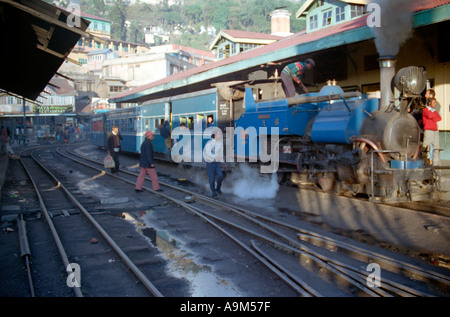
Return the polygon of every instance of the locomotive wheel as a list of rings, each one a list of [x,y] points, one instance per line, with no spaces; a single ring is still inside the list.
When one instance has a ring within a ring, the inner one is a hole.
[[[336,180],[334,173],[326,173],[325,175],[321,176],[318,180],[318,182],[322,190],[327,193],[331,193],[335,191],[337,181]]]

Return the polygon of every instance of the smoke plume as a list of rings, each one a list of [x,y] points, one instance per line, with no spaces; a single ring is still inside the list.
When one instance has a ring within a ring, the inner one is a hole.
[[[378,17],[380,20],[380,27],[371,27],[375,36],[375,43],[380,56],[392,55],[395,56],[399,51],[402,44],[411,36],[413,28],[413,14],[414,8],[418,0],[370,0],[369,3],[379,4],[380,13]]]

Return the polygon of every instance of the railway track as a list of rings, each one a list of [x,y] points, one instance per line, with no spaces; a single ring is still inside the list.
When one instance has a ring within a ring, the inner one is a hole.
[[[225,234],[273,272],[301,296],[444,296],[449,294],[450,280],[448,272],[422,263],[410,264],[411,259],[399,259],[398,255],[388,254],[379,250],[373,251],[363,245],[340,241],[320,233],[302,230],[301,226],[284,223],[232,205],[224,203],[171,184],[160,182],[170,193],[158,194],[174,202],[207,222]],[[137,174],[122,170],[121,174],[132,176],[131,180],[121,179],[134,184]],[[187,193],[191,198],[188,203],[183,200]],[[102,164],[94,160],[88,159],[89,164]],[[382,277],[378,273],[375,268],[382,269]],[[144,187],[148,191],[153,192],[150,188]],[[299,260],[302,265],[298,265]]]
[[[119,222],[124,222],[119,218],[100,214],[92,215],[83,206],[83,202],[76,198],[57,176],[45,166],[49,164],[52,159],[45,151],[29,150],[21,153],[20,160],[34,187],[39,201],[40,207],[49,228],[62,262],[58,267],[63,267],[67,269],[62,275],[60,270],[54,271],[54,284],[67,284],[67,287],[72,288],[75,296],[150,296],[159,297],[164,296],[141,269],[148,271],[152,269],[152,263],[160,262],[149,251],[148,244],[133,240],[131,245],[123,242],[124,238],[119,227],[115,230],[110,228],[117,227]],[[34,260],[29,245],[36,245],[36,241],[28,242],[27,228],[33,230],[36,218],[29,221],[21,220],[19,226],[22,255],[32,259],[31,266]],[[35,296],[35,292],[29,265],[27,265],[28,276],[31,296]],[[135,263],[138,258],[141,264],[139,268]]]

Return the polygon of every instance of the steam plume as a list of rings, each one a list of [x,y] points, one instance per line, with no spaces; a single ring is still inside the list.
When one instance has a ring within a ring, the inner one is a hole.
[[[371,27],[375,36],[375,43],[380,56],[392,55],[395,56],[399,51],[402,44],[409,38],[412,33],[413,27],[413,11],[418,0],[370,0],[369,3],[375,3],[379,5],[381,11],[379,16],[381,27]]]

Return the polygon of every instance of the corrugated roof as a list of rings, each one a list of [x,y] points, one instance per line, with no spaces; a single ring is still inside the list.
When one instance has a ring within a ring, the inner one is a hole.
[[[272,40],[279,40],[283,38],[282,36],[278,36],[270,34],[253,32],[236,30],[221,30],[222,33],[227,34],[234,38],[239,39],[251,39]]]
[[[84,12],[81,11],[80,13],[81,17],[88,19],[97,20],[103,21],[111,23],[111,21],[107,19],[100,17]]]
[[[372,32],[367,25],[367,16],[362,16],[356,19],[329,27],[316,31],[308,33],[304,31],[282,39],[274,43],[263,46],[225,59],[188,70],[130,90],[116,96],[110,102],[136,102],[141,99],[146,95],[165,90],[172,89],[196,82],[204,81],[207,79],[220,77],[243,69],[249,68],[272,61],[279,61],[296,56],[356,42],[373,38]],[[423,0],[417,6],[415,12],[423,11],[448,4],[450,0]]]
[[[253,32],[236,30],[229,30],[225,29],[220,31],[210,46],[210,50],[214,50],[219,43],[222,37],[223,37],[233,42],[238,43],[249,43],[262,44],[266,45],[274,42],[279,40],[284,37],[270,34]]]
[[[109,48],[104,48],[106,49],[101,49],[88,52],[86,55],[91,55],[106,54],[110,52],[111,52],[113,51]]]

